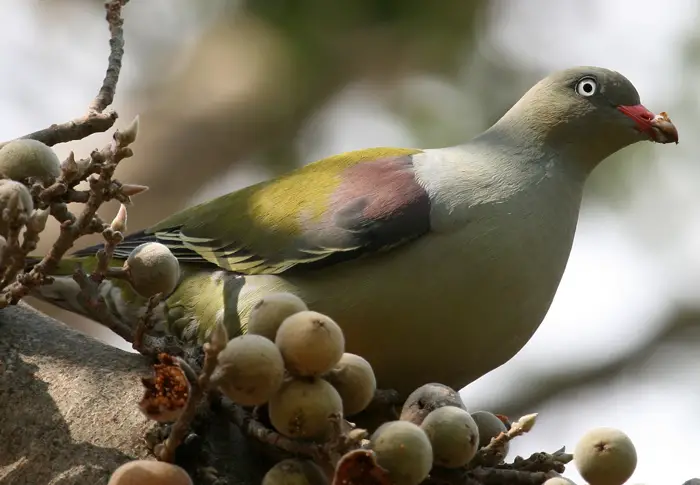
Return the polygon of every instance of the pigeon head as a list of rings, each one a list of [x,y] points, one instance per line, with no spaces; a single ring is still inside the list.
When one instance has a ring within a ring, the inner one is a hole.
[[[579,159],[591,168],[611,154],[629,145],[645,140],[661,143],[678,143],[678,131],[664,112],[657,116],[644,106],[634,85],[621,73],[598,67],[583,66],[555,72],[532,87],[494,127],[499,131],[504,127],[538,146],[559,152],[563,155]]]

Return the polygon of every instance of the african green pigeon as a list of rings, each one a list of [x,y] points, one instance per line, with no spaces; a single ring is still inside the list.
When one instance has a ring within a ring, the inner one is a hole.
[[[584,184],[591,171],[607,156],[638,141],[678,142],[677,130],[664,114],[656,116],[644,107],[632,83],[618,72],[596,67],[578,67],[556,72],[533,86],[496,124],[463,145],[434,149],[374,148],[339,154],[310,164],[275,179],[244,188],[175,214],[154,226],[130,236],[118,246],[114,257],[124,259],[139,244],[153,240],[167,245],[182,264],[180,284],[163,304],[159,323],[170,332],[190,342],[204,342],[216,321],[224,321],[232,338],[244,330],[252,308],[264,295],[280,291],[298,294],[311,309],[331,316],[344,330],[347,351],[364,356],[374,368],[379,387],[394,388],[404,394],[427,382],[439,382],[459,389],[512,358],[529,341],[549,309],[568,260],[577,223]],[[106,282],[101,290],[115,318],[134,325],[137,299],[128,285]],[[75,297],[76,285],[68,275],[43,288],[40,297],[76,312],[85,313]],[[94,246],[73,255],[86,261],[99,249]],[[63,265],[66,276],[74,266]]]

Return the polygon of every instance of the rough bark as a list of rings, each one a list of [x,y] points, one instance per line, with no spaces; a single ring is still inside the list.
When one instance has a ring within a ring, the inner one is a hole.
[[[20,303],[0,311],[0,443],[0,484],[62,484],[91,485],[107,483],[110,473],[122,463],[135,459],[154,459],[144,437],[156,426],[144,417],[136,407],[142,393],[139,377],[150,375],[150,364],[141,354],[129,353],[94,340]],[[259,483],[259,471],[251,464],[259,461],[250,456],[245,443],[235,427],[212,416],[213,421],[206,427],[202,454],[229,484]],[[194,472],[195,483],[205,483]],[[202,464],[197,458],[193,462],[195,469]]]

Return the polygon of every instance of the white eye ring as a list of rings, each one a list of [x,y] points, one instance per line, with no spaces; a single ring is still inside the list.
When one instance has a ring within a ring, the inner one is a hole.
[[[582,96],[588,97],[596,94],[598,89],[598,85],[595,79],[591,77],[587,77],[580,80],[577,84],[575,89],[578,94]]]

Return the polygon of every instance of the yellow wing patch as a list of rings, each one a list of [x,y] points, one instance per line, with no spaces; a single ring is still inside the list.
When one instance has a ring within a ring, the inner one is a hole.
[[[302,221],[318,221],[329,207],[330,198],[341,182],[343,170],[358,164],[384,158],[398,157],[420,153],[422,150],[381,147],[343,153],[314,162],[273,180],[262,182],[187,209],[164,220],[147,231],[169,247],[190,250],[203,259],[222,268],[248,274],[277,274],[299,263],[318,261],[333,253],[358,249],[353,247],[331,248],[293,248],[303,234]],[[183,260],[193,260],[192,256],[185,256]]]

